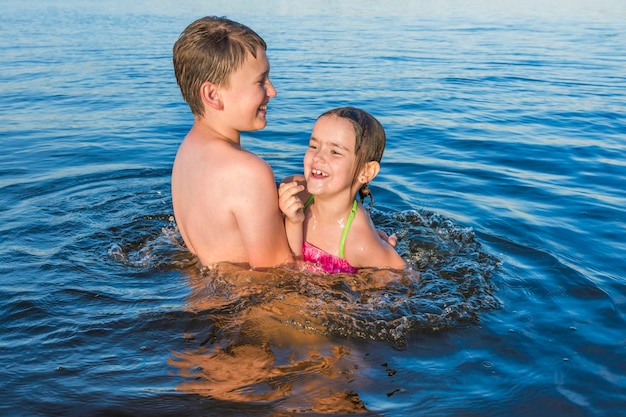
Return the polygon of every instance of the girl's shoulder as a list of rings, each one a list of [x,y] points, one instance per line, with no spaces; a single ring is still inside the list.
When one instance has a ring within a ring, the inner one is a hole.
[[[374,225],[367,211],[359,204],[358,208],[347,237],[347,243],[352,245],[360,252],[364,252],[368,248],[382,246],[383,242]]]
[[[360,268],[368,267],[381,268],[397,268],[402,265],[403,261],[392,246],[382,238],[372,222],[368,212],[359,204],[359,209],[353,223],[346,240],[345,251],[346,259],[354,266]]]

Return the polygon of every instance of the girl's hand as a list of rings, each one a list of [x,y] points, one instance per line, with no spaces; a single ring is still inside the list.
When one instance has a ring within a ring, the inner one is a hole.
[[[301,223],[304,221],[305,217],[303,209],[303,203],[298,194],[303,191],[305,187],[295,182],[289,182],[285,183],[281,183],[278,190],[279,200],[279,206],[286,219],[293,223]]]

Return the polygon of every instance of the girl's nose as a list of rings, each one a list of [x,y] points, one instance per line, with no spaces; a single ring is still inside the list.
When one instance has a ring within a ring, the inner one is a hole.
[[[323,152],[319,148],[313,151],[313,160],[315,161],[319,161],[324,162],[325,160],[325,156]]]

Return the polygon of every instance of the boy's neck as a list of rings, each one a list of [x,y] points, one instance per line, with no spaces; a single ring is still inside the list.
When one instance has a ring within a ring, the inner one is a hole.
[[[206,139],[215,140],[221,140],[237,147],[241,147],[241,137],[239,131],[232,129],[227,129],[214,124],[210,123],[205,119],[196,117],[192,129],[199,136]]]

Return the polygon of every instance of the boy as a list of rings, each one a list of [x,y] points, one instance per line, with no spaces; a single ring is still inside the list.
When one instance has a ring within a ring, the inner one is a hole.
[[[292,258],[279,208],[275,178],[269,165],[257,156],[246,150],[240,145],[240,132],[263,129],[266,125],[267,103],[277,94],[269,78],[269,64],[266,54],[266,44],[262,38],[248,27],[224,18],[206,17],[193,22],[182,32],[173,49],[174,70],[179,87],[194,116],[194,123],[178,150],[172,172],[172,196],[175,219],[182,237],[189,250],[197,256],[203,265],[209,266],[219,262],[246,264],[253,268],[263,268],[291,262]]]

